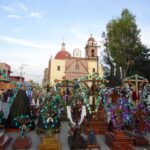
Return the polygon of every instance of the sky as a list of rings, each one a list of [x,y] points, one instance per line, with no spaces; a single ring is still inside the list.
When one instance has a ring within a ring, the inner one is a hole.
[[[103,31],[106,31],[106,26],[109,21],[118,17],[120,17],[121,11],[125,8],[129,9],[132,14],[136,16],[136,22],[140,30],[141,28],[141,39],[144,44],[150,47],[150,1],[148,0],[143,1],[139,0],[0,0],[0,62],[3,62],[9,64],[13,73],[12,75],[20,75],[20,68],[22,64],[25,65],[23,69],[23,75],[27,80],[32,79],[36,82],[42,83],[41,82],[44,75],[44,69],[48,66],[48,62],[50,58],[54,58],[56,54],[61,48],[61,43],[64,41],[66,44],[66,48],[71,54],[75,48],[79,48],[82,52],[82,57],[84,57],[84,48],[87,41],[91,34],[95,39],[100,46],[102,45],[102,40],[101,36]],[[99,56],[101,54],[102,48],[100,48]]]

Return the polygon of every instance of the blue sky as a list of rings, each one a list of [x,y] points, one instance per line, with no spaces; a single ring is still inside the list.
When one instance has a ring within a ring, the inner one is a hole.
[[[43,76],[44,68],[48,66],[48,62],[50,57],[55,57],[55,54],[61,49],[61,45],[63,38],[66,44],[66,48],[72,55],[72,51],[76,48],[80,48],[84,56],[84,49],[86,42],[90,35],[92,33],[95,38],[100,45],[102,40],[101,37],[102,32],[105,31],[107,23],[112,19],[119,17],[121,13],[122,9],[127,8],[136,16],[136,21],[138,26],[141,30],[141,38],[142,42],[150,47],[150,11],[149,7],[150,5],[150,1],[132,0],[65,0],[0,0],[0,62],[5,62],[11,65],[14,75],[19,75],[20,72],[19,67],[23,64],[28,64],[24,69],[25,74],[23,75],[28,79],[32,79],[37,82],[41,81]]]

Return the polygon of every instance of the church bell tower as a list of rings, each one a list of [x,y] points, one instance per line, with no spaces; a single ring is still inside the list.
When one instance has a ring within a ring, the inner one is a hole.
[[[97,52],[98,48],[97,43],[93,37],[92,38],[92,33],[86,44],[85,49],[85,56],[86,58],[90,58],[97,59]]]

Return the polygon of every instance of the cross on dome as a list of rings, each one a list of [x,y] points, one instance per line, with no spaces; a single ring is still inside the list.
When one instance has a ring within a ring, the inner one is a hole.
[[[66,50],[65,45],[66,45],[64,41],[62,43],[62,49],[60,50]]]

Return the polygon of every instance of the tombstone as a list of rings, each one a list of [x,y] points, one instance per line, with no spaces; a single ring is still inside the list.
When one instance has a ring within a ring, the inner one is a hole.
[[[51,136],[42,136],[41,138],[41,142],[38,147],[39,150],[45,150],[49,149],[60,150],[61,149],[61,145],[58,139],[58,138],[53,135]]]
[[[100,85],[104,83],[105,81],[101,79],[99,79],[97,75],[92,75],[91,74],[90,79],[86,79],[82,81],[81,81],[85,86],[88,91],[88,97],[90,110],[91,109],[87,115],[87,119],[88,118],[90,119],[88,120],[84,123],[84,130],[85,134],[88,134],[90,129],[90,128],[94,128],[93,129],[96,135],[97,134],[105,134],[105,133],[107,130],[107,123],[106,118],[100,119],[99,116],[102,116],[102,113],[104,117],[106,115],[105,112],[101,106],[101,104],[100,103],[98,109],[96,109],[97,98],[97,94],[98,90],[100,87]],[[91,84],[91,86],[88,85]]]
[[[20,137],[18,136],[12,146],[13,149],[30,149],[32,145],[32,141],[30,137]]]
[[[126,135],[126,134],[122,129],[122,128],[126,122],[127,121],[124,121],[130,116],[130,112],[126,113],[128,114],[124,114],[128,109],[127,105],[125,104],[128,104],[128,100],[126,99],[127,100],[120,98],[122,99],[118,99],[116,105],[115,103],[113,107],[112,107],[110,111],[111,113],[111,120],[115,129],[113,129],[113,131],[106,132],[105,137],[105,143],[111,148],[113,149],[111,150],[126,150],[124,149],[130,150],[128,149],[132,150],[133,149],[132,145],[132,141],[133,142],[131,138]],[[123,119],[125,118],[125,120]]]
[[[132,144],[132,139],[127,136],[124,132],[125,131],[119,130],[115,130],[112,132],[107,132],[105,138],[105,143],[113,150],[134,150]]]
[[[31,120],[27,118],[20,118],[22,119],[18,119],[18,121],[20,125],[20,135],[17,137],[12,146],[13,149],[26,149],[31,148],[32,144],[32,142],[31,137],[27,135],[28,130],[29,130],[27,125],[32,122],[31,121]]]
[[[106,130],[107,132],[108,127],[106,113],[102,106],[101,102],[99,105],[98,111],[92,114],[92,118],[91,116],[90,121],[85,124],[85,128],[84,131],[87,135],[92,127],[93,129],[96,135],[97,134],[105,134]]]
[[[150,111],[149,113],[144,111],[144,107],[143,109],[142,105],[139,104],[137,107],[137,110],[135,114],[134,115],[136,126],[135,125],[136,131],[136,135],[134,141],[134,145],[137,146],[141,146],[145,147],[149,146],[149,142],[145,137],[144,135],[146,131],[145,130],[147,126],[146,121],[150,114]]]

